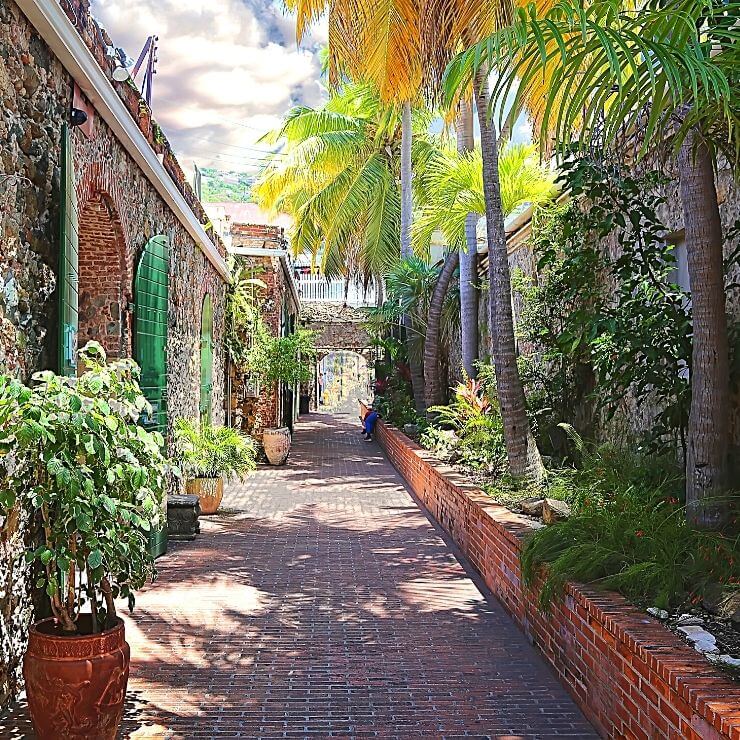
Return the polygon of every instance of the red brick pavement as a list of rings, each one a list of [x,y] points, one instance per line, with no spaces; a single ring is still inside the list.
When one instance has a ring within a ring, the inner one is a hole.
[[[494,600],[484,597],[448,545],[418,507],[376,445],[362,442],[356,426],[345,418],[314,415],[299,426],[288,466],[260,469],[246,484],[229,489],[223,514],[204,521],[203,533],[195,543],[180,545],[159,561],[160,580],[140,594],[133,618],[127,620],[127,635],[134,655],[123,734],[125,738],[298,737],[488,737],[509,738],[594,737],[593,730],[538,655]],[[13,728],[0,720],[0,736],[23,737],[20,725]]]

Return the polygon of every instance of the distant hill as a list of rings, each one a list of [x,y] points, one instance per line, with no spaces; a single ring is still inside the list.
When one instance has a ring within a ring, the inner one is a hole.
[[[212,168],[202,168],[202,199],[203,203],[216,202],[249,202],[251,198],[251,187],[254,177],[241,172],[223,171]]]

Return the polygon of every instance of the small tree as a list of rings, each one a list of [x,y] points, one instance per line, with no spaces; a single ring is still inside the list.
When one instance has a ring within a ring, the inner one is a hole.
[[[125,597],[133,609],[135,591],[154,575],[153,557],[147,551],[147,532],[158,525],[168,465],[162,453],[163,439],[160,433],[147,431],[138,421],[152,410],[138,386],[139,368],[133,360],[117,360],[107,365],[104,349],[93,341],[79,353],[86,370],[79,378],[61,377],[49,371],[34,374],[32,388],[9,376],[0,376],[0,505],[7,511],[23,506],[43,527],[43,543],[27,552],[27,561],[39,563],[42,572],[35,585],[48,593],[53,614],[65,632],[76,633],[82,605],[89,603],[93,633],[104,630],[115,621],[114,598]]]

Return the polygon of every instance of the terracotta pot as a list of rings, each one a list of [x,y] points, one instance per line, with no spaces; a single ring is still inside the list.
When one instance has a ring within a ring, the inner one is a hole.
[[[62,738],[85,738],[91,740],[115,740],[121,721],[129,672],[130,650],[125,638],[124,623],[119,619],[114,627],[98,634],[84,634],[90,627],[90,618],[85,614],[78,623],[83,634],[64,635],[55,619],[51,618],[42,620],[30,628],[29,643],[23,666],[29,709],[37,740],[58,740]]]
[[[269,428],[264,430],[263,437],[263,445],[266,456],[271,465],[281,465],[285,463],[290,453],[291,441],[291,437],[290,430],[285,426],[280,428]]]
[[[224,485],[223,478],[197,478],[186,481],[186,493],[198,496],[201,510],[201,514],[208,515],[216,513],[221,503],[224,493]]]

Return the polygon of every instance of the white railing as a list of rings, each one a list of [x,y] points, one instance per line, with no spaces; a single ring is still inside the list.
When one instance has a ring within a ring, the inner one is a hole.
[[[376,297],[374,286],[369,286],[366,292],[361,286],[351,282],[348,287],[343,279],[335,279],[329,280],[319,276],[297,276],[296,281],[301,301],[308,302],[326,302],[345,303],[349,306],[356,307],[370,306],[375,305]]]

